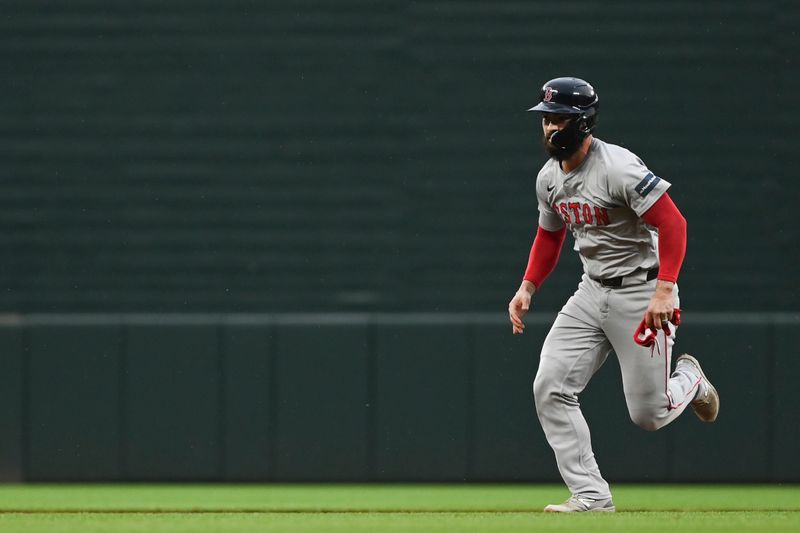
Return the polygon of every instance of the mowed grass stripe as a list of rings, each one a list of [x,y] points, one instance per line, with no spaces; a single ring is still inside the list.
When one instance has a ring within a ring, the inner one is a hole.
[[[565,515],[545,513],[362,513],[262,513],[246,514],[230,513],[214,514],[202,513],[154,514],[150,513],[104,514],[0,514],[0,530],[4,533],[28,533],[32,531],[46,531],[50,533],[115,533],[119,532],[180,533],[215,531],[229,533],[341,533],[407,532],[411,531],[431,533],[528,533],[532,532],[631,533],[644,531],[648,533],[674,533],[678,531],[702,531],[706,533],[785,532],[800,530],[800,513],[770,512],[652,512],[600,513]]]
[[[459,515],[482,514],[513,514],[544,513],[543,509],[476,509],[467,511],[456,509],[381,509],[377,510],[367,509],[283,509],[275,510],[253,509],[78,509],[6,509],[0,510],[0,515],[19,514],[37,514],[41,515],[50,514],[56,515],[63,514],[82,514],[123,515],[127,514],[142,515],[218,514],[344,514],[455,514]],[[770,508],[766,509],[706,509],[699,511],[688,511],[680,509],[663,509],[656,511],[648,509],[631,509],[617,510],[616,514],[637,513],[684,513],[688,512],[700,514],[705,513],[740,513],[744,512],[763,513],[779,512],[784,513],[797,513],[800,517],[800,510],[794,509],[781,509]]]
[[[279,485],[171,485],[148,484],[47,485],[31,484],[27,485],[0,485],[0,512],[84,512],[245,513],[400,513],[519,513],[540,512],[547,503],[561,502],[569,496],[565,488],[555,485]],[[618,485],[613,487],[615,504],[620,511],[800,511],[800,485]]]

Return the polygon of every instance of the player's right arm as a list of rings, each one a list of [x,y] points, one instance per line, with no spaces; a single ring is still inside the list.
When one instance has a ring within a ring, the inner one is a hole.
[[[525,326],[522,319],[529,309],[531,301],[533,295],[557,264],[566,234],[566,226],[562,226],[560,230],[552,231],[545,230],[540,225],[532,246],[525,275],[519,288],[509,304],[509,315],[512,325],[513,334],[523,334]]]
[[[512,324],[512,334],[523,334],[525,326],[522,319],[529,309],[533,294],[538,290],[546,277],[550,274],[557,264],[566,234],[566,226],[561,218],[550,205],[546,183],[548,181],[541,172],[537,178],[536,189],[539,213],[539,227],[530,252],[528,263],[522,283],[509,304],[509,317]]]

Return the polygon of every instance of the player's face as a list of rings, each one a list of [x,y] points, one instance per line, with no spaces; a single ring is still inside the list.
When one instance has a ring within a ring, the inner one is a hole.
[[[568,114],[544,113],[542,115],[542,126],[545,134],[549,136],[555,131],[562,129],[566,126],[572,115]]]
[[[556,157],[561,151],[550,142],[550,138],[554,132],[564,129],[568,124],[572,116],[568,114],[542,113],[543,143],[545,150],[550,157]]]

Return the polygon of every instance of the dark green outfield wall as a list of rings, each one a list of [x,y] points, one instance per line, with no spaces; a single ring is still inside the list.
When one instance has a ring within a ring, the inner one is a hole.
[[[574,74],[593,81],[601,97],[600,138],[627,146],[644,158],[656,174],[674,183],[672,194],[689,221],[689,248],[681,282],[687,306],[695,310],[792,311],[798,310],[796,210],[800,189],[794,166],[798,84],[798,1],[551,2],[437,0],[421,2],[348,0],[333,1],[81,0],[59,3],[36,0],[6,0],[0,22],[0,308],[12,312],[71,312],[502,311],[521,277],[536,224],[533,178],[543,162],[537,118],[527,113],[545,79]],[[556,310],[577,281],[578,259],[568,252],[537,303],[542,310]]]
[[[522,275],[536,224],[534,178],[542,163],[538,118],[527,113],[545,79],[574,74],[592,80],[601,97],[599,137],[633,149],[660,176],[674,183],[671,193],[689,221],[688,251],[680,282],[687,322],[681,338],[706,361],[723,396],[723,417],[710,429],[687,417],[667,431],[647,435],[628,423],[614,362],[608,364],[584,396],[599,459],[613,480],[800,480],[800,414],[793,397],[798,366],[797,209],[800,185],[795,172],[800,4],[791,0],[686,2],[390,1],[112,0],[6,0],[0,11],[0,408],[0,478],[11,480],[126,479],[329,480],[555,480],[555,464],[534,417],[529,389],[545,329],[579,279],[579,261],[568,251],[535,302],[539,317],[522,340],[510,337],[503,313]]]
[[[553,317],[546,313],[531,317],[524,337],[512,337],[503,315],[202,315],[178,317],[165,315],[36,315],[4,319],[0,334],[0,478],[6,480],[108,480],[453,481],[558,480],[555,463],[534,414],[530,388],[538,362],[538,350]],[[688,314],[677,346],[699,356],[722,396],[722,411],[717,424],[705,426],[690,413],[656,434],[644,432],[628,421],[616,360],[612,356],[580,398],[592,430],[595,452],[609,480],[619,481],[800,481],[798,411],[794,384],[800,371],[797,354],[788,348],[800,332],[800,317],[783,314]]]

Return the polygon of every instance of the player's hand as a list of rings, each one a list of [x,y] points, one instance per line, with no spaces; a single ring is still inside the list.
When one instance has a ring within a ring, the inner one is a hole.
[[[656,331],[663,329],[664,325],[673,318],[673,314],[675,307],[675,300],[673,291],[674,283],[662,280],[658,280],[655,292],[650,301],[645,314],[645,322],[647,327]]]
[[[533,295],[535,291],[535,285],[529,281],[524,280],[516,293],[510,302],[508,307],[509,311],[509,316],[512,326],[512,331],[514,335],[524,333],[525,325],[522,319],[529,309]]]

